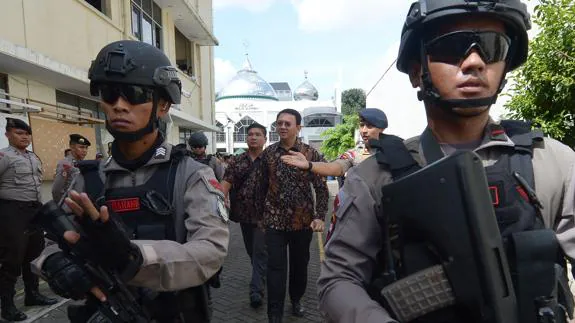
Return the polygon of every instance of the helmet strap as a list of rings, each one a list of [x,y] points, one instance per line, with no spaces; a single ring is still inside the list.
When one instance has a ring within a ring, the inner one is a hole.
[[[474,108],[478,107],[489,106],[495,103],[499,95],[505,86],[506,82],[505,76],[508,71],[509,62],[506,61],[506,67],[499,84],[497,92],[492,96],[480,98],[468,99],[443,99],[433,84],[428,64],[427,55],[423,41],[421,41],[420,50],[420,58],[422,69],[422,78],[421,89],[417,92],[418,100],[434,105],[447,110],[449,112],[454,113],[453,108]]]
[[[118,131],[112,128],[106,119],[106,128],[111,135],[117,140],[127,142],[134,142],[140,140],[143,136],[153,132],[157,129],[159,125],[159,121],[157,117],[157,111],[159,99],[159,93],[158,89],[154,89],[154,92],[152,98],[152,104],[153,102],[152,111],[148,123],[145,127],[135,131],[131,132],[124,132]]]

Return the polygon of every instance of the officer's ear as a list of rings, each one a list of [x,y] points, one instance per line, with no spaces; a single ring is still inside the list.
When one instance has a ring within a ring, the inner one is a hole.
[[[158,101],[158,107],[157,116],[161,118],[168,114],[168,112],[171,106],[171,103],[163,99],[160,99],[159,103]]]
[[[416,61],[412,61],[408,72],[409,78],[413,88],[419,88],[421,85],[421,77],[422,73],[421,69],[421,65],[420,63]]]

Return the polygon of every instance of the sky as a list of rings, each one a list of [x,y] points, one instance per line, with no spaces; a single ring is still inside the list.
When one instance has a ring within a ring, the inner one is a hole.
[[[403,22],[412,1],[408,0],[213,0],[214,12],[214,32],[220,43],[215,49],[215,75],[216,91],[220,90],[236,73],[242,66],[247,52],[254,69],[268,82],[287,81],[293,90],[304,81],[304,71],[308,71],[308,80],[318,88],[320,100],[330,100],[334,95],[336,89],[362,88],[368,93],[387,69],[392,65],[397,55]],[[416,136],[424,129],[426,121],[423,106],[416,98],[416,90],[411,88],[407,75],[400,73],[394,65],[368,96],[367,107],[381,109],[386,112],[390,125],[388,132],[404,137]],[[497,119],[502,112],[504,100],[500,99],[492,109],[492,115]],[[528,4],[531,12],[537,0],[529,0]]]

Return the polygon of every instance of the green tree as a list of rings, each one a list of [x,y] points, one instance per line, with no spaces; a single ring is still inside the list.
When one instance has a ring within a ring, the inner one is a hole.
[[[360,110],[366,108],[366,92],[362,89],[356,88],[352,88],[342,92],[341,100],[342,100],[342,115],[351,115],[355,114]]]
[[[531,120],[541,127],[545,133],[571,146],[575,145],[575,126],[574,122],[575,104],[575,0],[540,0],[540,4],[535,7],[534,21],[540,28],[540,32],[530,43],[530,51],[528,59],[525,65],[514,73],[512,77],[515,82],[510,91],[511,99],[505,106],[511,111],[507,116],[516,119]]]
[[[341,154],[355,146],[354,135],[355,130],[358,128],[359,121],[359,117],[357,113],[344,116],[343,122],[335,127],[325,131],[320,135],[326,139],[322,142],[321,151],[327,160],[331,160],[340,156]]]

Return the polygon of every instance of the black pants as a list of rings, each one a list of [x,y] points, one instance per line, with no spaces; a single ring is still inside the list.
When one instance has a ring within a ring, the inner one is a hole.
[[[265,237],[265,233],[258,228],[256,224],[240,223],[245,247],[251,261],[252,267],[252,275],[250,285],[250,295],[255,294],[259,294],[263,296],[266,273],[267,261],[267,255]]]
[[[287,249],[289,244],[289,294],[291,302],[299,302],[305,292],[307,285],[307,269],[310,256],[309,248],[312,237],[312,230],[292,231],[283,231],[267,229],[265,238],[268,252],[267,285],[268,297],[268,315],[283,315],[288,265]]]
[[[15,285],[18,278],[22,273],[24,283],[27,290],[38,288],[38,277],[31,272],[30,262],[39,256],[44,248],[44,236],[42,230],[31,225],[32,220],[37,211],[42,205],[38,202],[29,202],[0,200],[0,295],[5,296],[12,296],[15,292]]]

